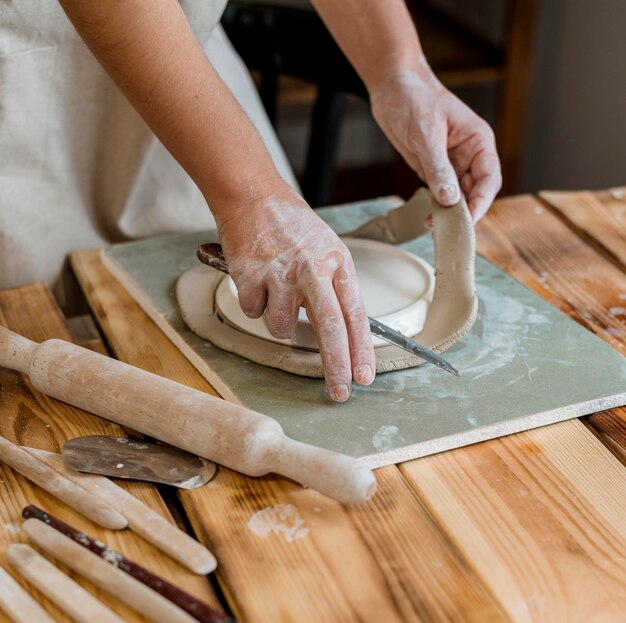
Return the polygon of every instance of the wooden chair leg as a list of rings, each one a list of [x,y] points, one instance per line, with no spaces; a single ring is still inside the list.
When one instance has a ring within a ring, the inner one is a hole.
[[[345,103],[345,95],[331,88],[320,86],[317,99],[315,103],[312,118],[306,163],[302,186],[304,196],[313,208],[329,204],[334,168],[336,149],[338,144],[340,127]]]
[[[509,15],[510,25],[508,29],[509,37],[506,45],[504,75],[499,88],[499,109],[496,130],[496,137],[502,166],[503,178],[502,194],[511,194],[519,191],[522,158],[525,141],[529,87],[532,70],[532,56],[537,13],[539,6],[538,0],[511,0]]]

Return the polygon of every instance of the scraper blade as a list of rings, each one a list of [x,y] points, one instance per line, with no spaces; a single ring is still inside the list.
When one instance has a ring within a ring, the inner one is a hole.
[[[165,484],[184,489],[195,489],[209,482],[216,473],[216,464],[191,454],[159,443],[115,437],[94,435],[75,438],[66,442],[62,451],[63,460],[70,468],[83,472],[121,478],[147,481]]]

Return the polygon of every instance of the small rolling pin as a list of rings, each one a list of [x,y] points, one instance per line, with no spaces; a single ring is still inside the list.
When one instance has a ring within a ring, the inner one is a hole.
[[[367,501],[375,493],[376,481],[373,472],[354,458],[292,440],[286,436],[278,422],[269,417],[143,370],[55,338],[38,344],[0,326],[0,365],[26,373],[35,388],[48,395],[248,475],[259,476],[272,472],[280,474],[347,504]]]

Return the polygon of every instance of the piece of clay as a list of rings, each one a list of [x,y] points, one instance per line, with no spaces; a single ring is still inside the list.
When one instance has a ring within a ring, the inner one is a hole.
[[[402,244],[415,239],[429,230],[425,225],[425,219],[431,212],[430,202],[426,199],[428,191],[421,189],[400,207],[393,209],[384,215],[373,218],[352,231],[341,235],[342,237],[350,237],[374,240],[394,245]]]
[[[23,449],[3,437],[0,437],[0,460],[45,490],[99,525],[109,529],[123,529],[127,527],[127,522],[121,514],[109,505],[93,497],[85,489],[64,477],[31,455]]]
[[[157,623],[194,623],[195,619],[158,593],[82,546],[43,522],[36,519],[26,519],[23,524],[23,530],[36,545],[48,554],[111,595],[123,602],[146,618]]]
[[[125,623],[122,619],[54,565],[28,545],[22,544],[13,544],[9,548],[7,557],[10,565],[42,593],[73,619],[79,623]]]
[[[360,233],[385,239],[404,240],[400,235],[404,224],[411,233],[422,231],[424,217],[430,213],[433,217],[433,235],[435,247],[435,288],[422,331],[413,337],[423,345],[437,352],[444,352],[473,326],[477,310],[474,275],[475,244],[473,224],[464,198],[454,206],[444,208],[437,203],[427,189],[420,189],[406,205],[394,211],[389,220],[375,219],[377,225],[370,228],[367,224],[360,228]],[[244,333],[221,320],[215,302],[216,291],[223,277],[220,272],[207,266],[199,265],[184,273],[177,282],[176,293],[183,319],[194,332],[222,349],[239,355],[260,364],[280,369],[303,376],[322,378],[324,373],[319,353],[269,341]],[[420,365],[424,361],[394,346],[375,348],[378,373]]]
[[[0,567],[0,609],[5,612],[14,623],[54,623],[54,620],[35,600],[4,568]]]
[[[90,492],[92,496],[115,508],[127,519],[129,528],[170,556],[175,560],[195,573],[205,575],[215,570],[217,563],[215,558],[208,549],[121,487],[105,477],[80,473],[67,467],[60,454],[31,448],[24,448],[29,452],[63,476]]]

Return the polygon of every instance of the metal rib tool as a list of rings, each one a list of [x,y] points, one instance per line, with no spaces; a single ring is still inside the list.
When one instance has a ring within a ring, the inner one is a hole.
[[[450,373],[460,377],[460,372],[438,354],[423,346],[413,339],[406,336],[373,318],[368,317],[371,333],[384,340]],[[228,265],[223,253],[221,245],[217,243],[209,243],[198,246],[197,256],[200,261],[215,269],[228,274]]]

